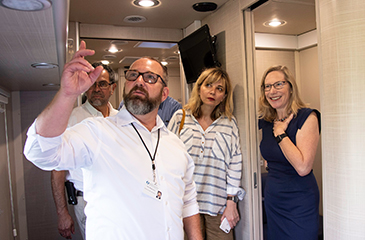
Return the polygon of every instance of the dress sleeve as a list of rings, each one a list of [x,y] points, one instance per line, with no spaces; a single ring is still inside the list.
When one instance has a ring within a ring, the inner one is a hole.
[[[242,165],[242,154],[240,146],[239,133],[237,124],[235,120],[236,119],[232,119],[233,127],[232,131],[231,154],[231,160],[228,165],[227,170],[227,194],[232,195],[237,195],[240,200],[242,200],[245,195],[245,190],[241,187]]]
[[[315,112],[317,116],[319,127],[319,132],[321,132],[321,119],[320,112],[317,110],[316,109],[304,108],[305,109],[300,109],[302,117],[301,115],[300,117],[298,112],[298,116],[299,119],[298,124],[298,129],[301,129],[303,125],[307,119],[309,115],[313,112]]]

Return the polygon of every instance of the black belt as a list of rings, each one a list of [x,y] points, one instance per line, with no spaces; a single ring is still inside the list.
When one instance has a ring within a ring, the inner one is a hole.
[[[81,191],[76,191],[76,196],[83,196],[83,192]]]

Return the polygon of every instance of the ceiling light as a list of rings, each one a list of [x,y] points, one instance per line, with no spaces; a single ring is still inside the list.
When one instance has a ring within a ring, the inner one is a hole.
[[[46,69],[57,68],[58,66],[57,64],[49,63],[34,63],[30,65],[33,66],[31,67],[38,69]]]
[[[109,49],[106,50],[106,51],[111,53],[115,53],[123,51],[121,48],[117,48],[117,45],[116,47],[113,43],[112,45],[110,45]]]
[[[118,52],[119,51],[115,46],[111,46],[108,50],[109,52],[114,53]]]
[[[161,3],[157,0],[137,0],[133,1],[133,4],[140,7],[153,7],[158,5]]]
[[[102,60],[101,63],[105,65],[111,64],[110,63],[110,61],[106,60]]]
[[[164,66],[168,65],[168,62],[166,61],[161,61],[161,64]]]
[[[271,20],[264,23],[263,25],[267,27],[277,27],[282,26],[286,24],[286,21],[274,19],[275,20]]]
[[[20,0],[0,0],[0,5],[7,8],[15,10],[26,11],[35,11],[44,10],[50,7],[51,5],[51,3],[47,0],[26,0],[28,1]]]

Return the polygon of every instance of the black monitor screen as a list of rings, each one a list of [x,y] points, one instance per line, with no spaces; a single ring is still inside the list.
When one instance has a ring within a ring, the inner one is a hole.
[[[208,25],[205,25],[200,28],[188,36],[181,40],[178,44],[187,83],[194,83],[197,79],[202,71],[206,68],[217,66],[218,62],[216,61],[214,45],[210,34]]]

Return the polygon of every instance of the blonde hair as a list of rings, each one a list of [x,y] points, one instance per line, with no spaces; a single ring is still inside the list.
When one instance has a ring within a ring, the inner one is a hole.
[[[203,103],[200,97],[200,89],[204,82],[212,84],[221,80],[225,89],[225,93],[226,95],[222,102],[218,105],[214,109],[211,114],[211,119],[215,120],[216,119],[223,115],[228,117],[231,121],[233,110],[233,99],[232,95],[233,95],[231,82],[227,73],[227,72],[220,68],[215,67],[213,68],[209,68],[204,70],[199,77],[196,82],[193,88],[190,99],[189,98],[188,104],[184,106],[184,109],[191,111],[194,117],[199,118],[202,116],[201,107]]]
[[[287,114],[293,113],[295,117],[299,109],[307,107],[307,105],[301,100],[298,89],[295,79],[292,75],[287,67],[281,65],[277,65],[271,67],[267,69],[263,75],[261,82],[260,91],[259,104],[259,108],[258,115],[259,113],[259,118],[269,122],[273,121],[277,118],[277,114],[276,109],[274,109],[266,99],[264,87],[266,78],[269,73],[276,71],[283,73],[285,81],[289,82],[290,89],[290,93],[289,102],[286,109]]]

